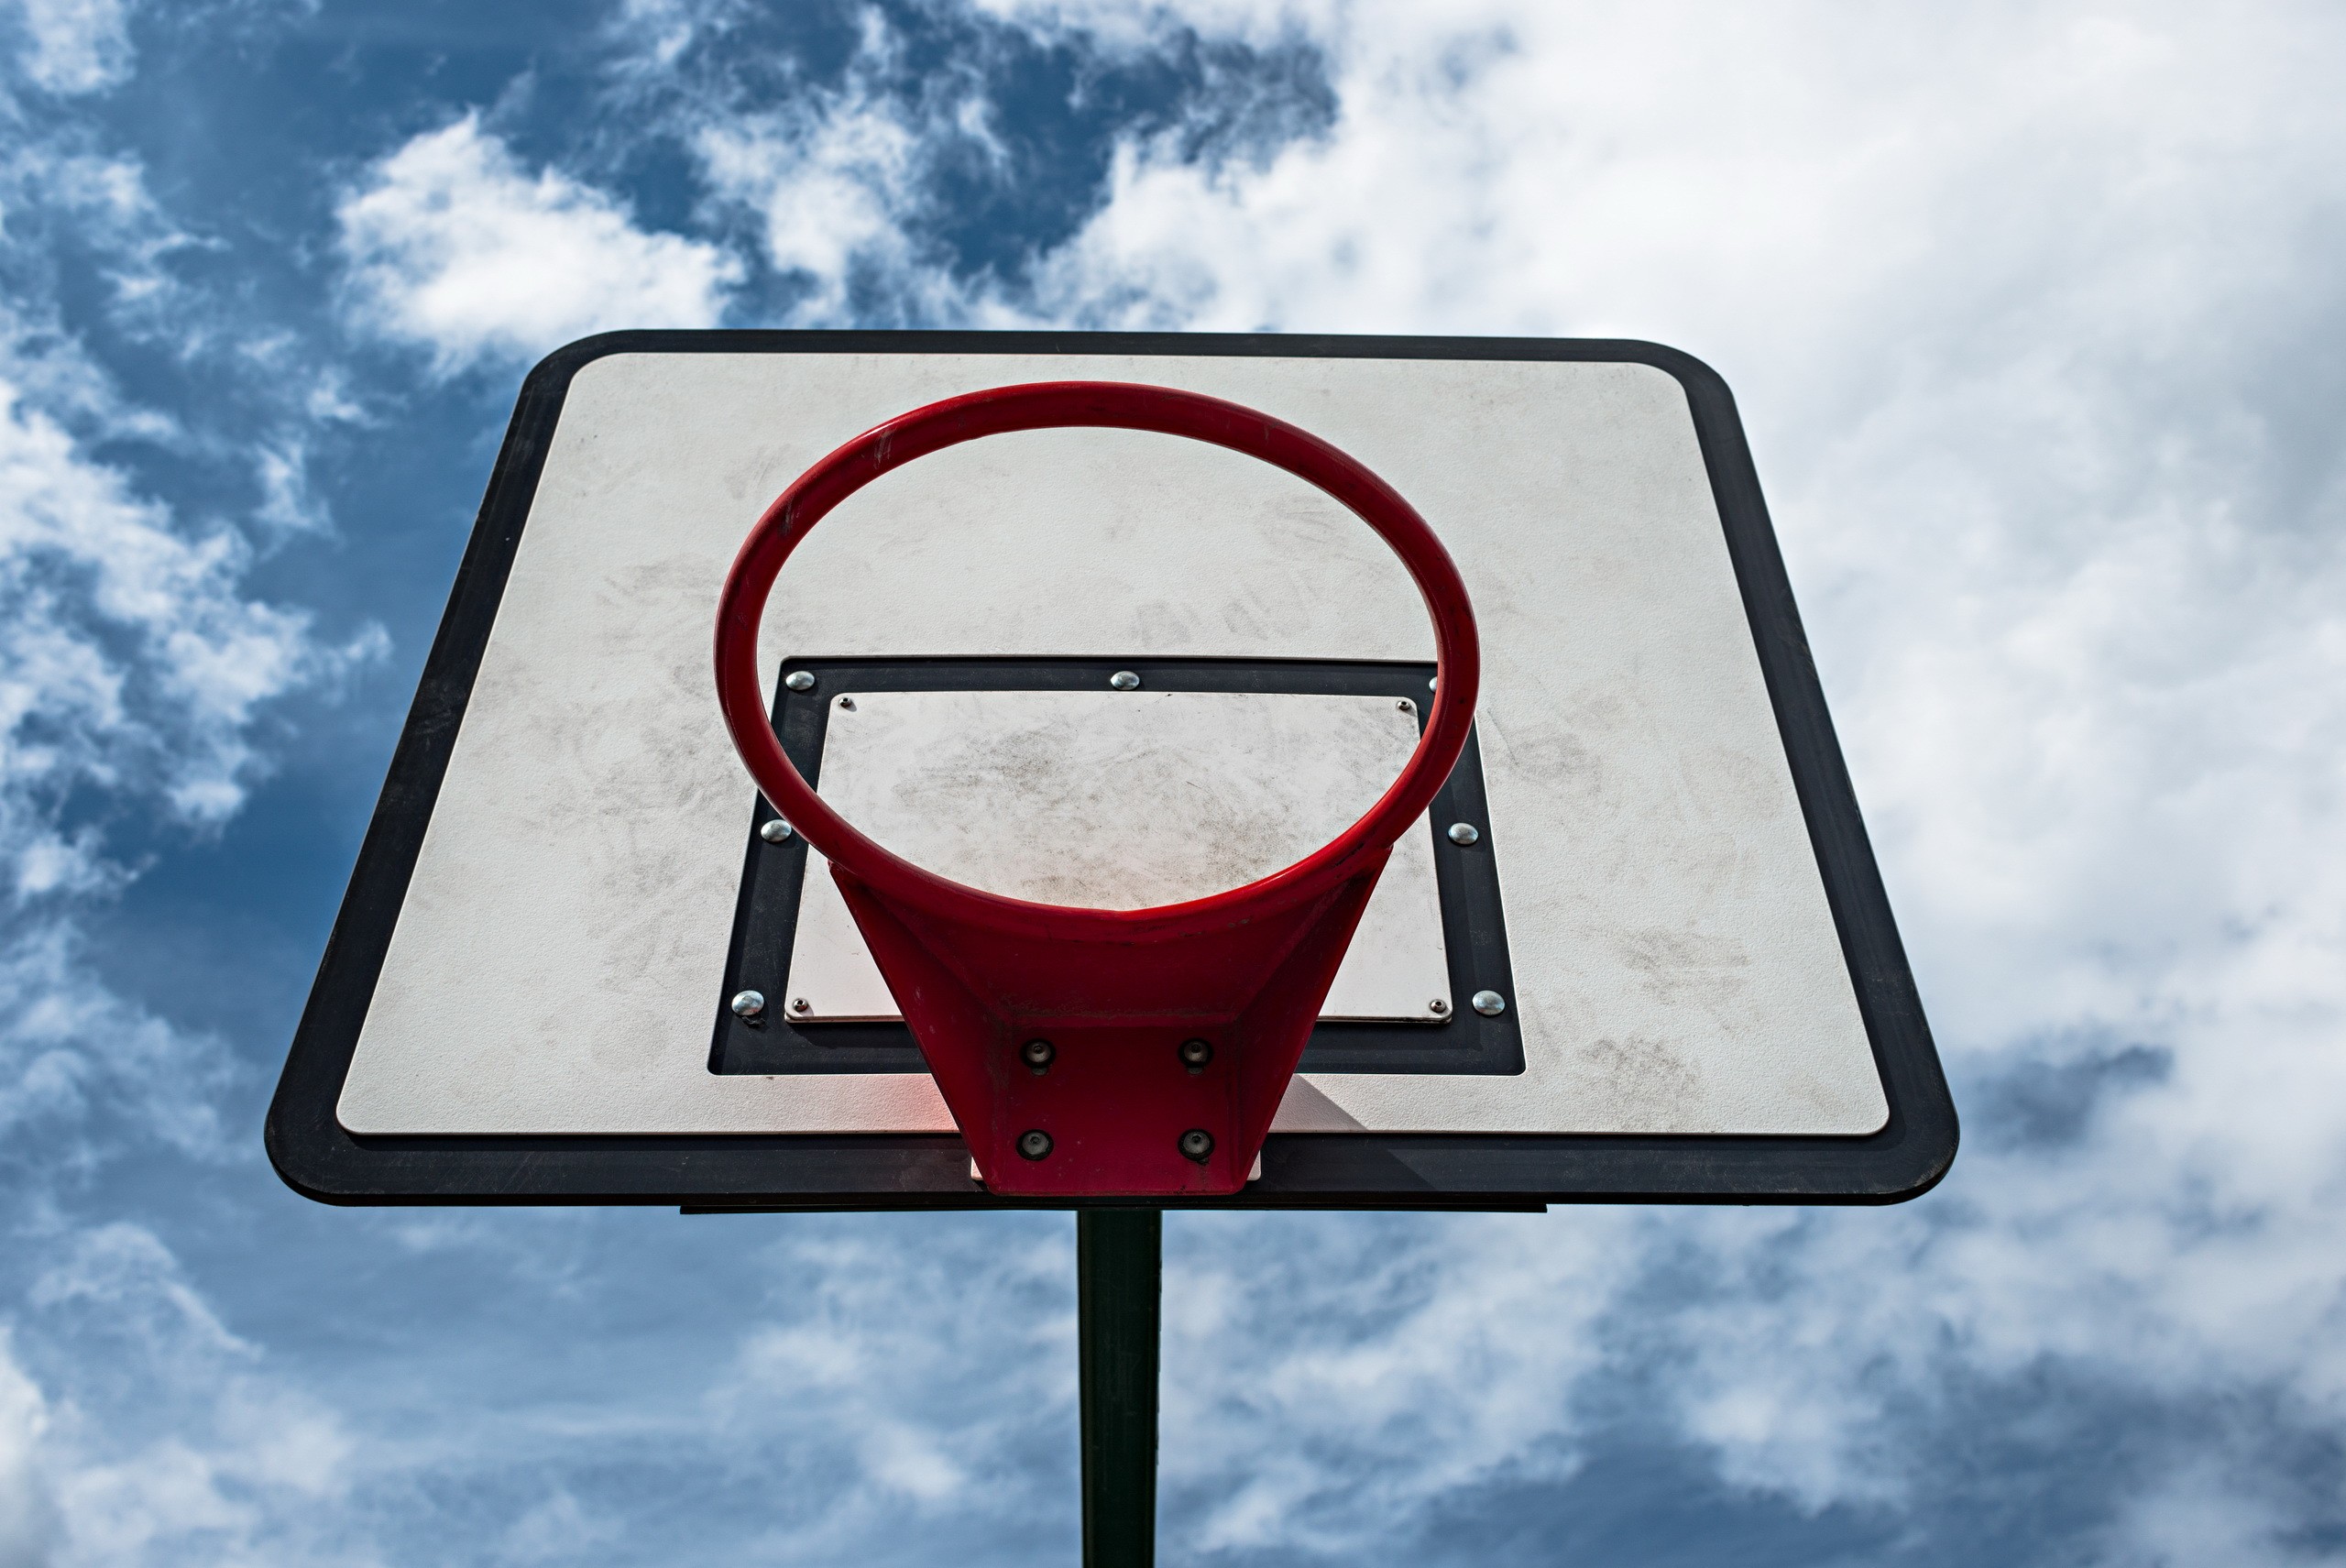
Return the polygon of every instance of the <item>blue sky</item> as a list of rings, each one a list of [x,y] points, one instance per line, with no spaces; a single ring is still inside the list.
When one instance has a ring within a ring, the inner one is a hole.
[[[2331,6],[1227,3],[389,5],[7,0],[0,27],[0,1564],[1029,1562],[1075,1552],[1072,1229],[1058,1216],[685,1218],[662,1212],[337,1212],[293,1199],[261,1157],[258,1122],[522,371],[567,338],[619,325],[1053,325],[1640,335],[1701,355],[1736,386],[1886,873],[1966,1117],[1967,1149],[1941,1190],[1894,1212],[1588,1210],[1540,1216],[1178,1216],[1169,1223],[1163,1550],[1168,1563],[2293,1564],[2346,1561],[2346,619],[2345,22]]]

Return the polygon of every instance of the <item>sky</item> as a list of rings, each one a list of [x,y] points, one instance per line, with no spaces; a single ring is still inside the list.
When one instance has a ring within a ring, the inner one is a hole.
[[[1020,326],[1640,336],[1697,354],[1734,386],[1964,1124],[1966,1146],[1943,1187],[1894,1210],[1595,1208],[1494,1216],[1176,1215],[1168,1223],[1161,1555],[1169,1563],[2302,1564],[2346,1562],[2346,14],[2327,4],[1580,4],[1571,0],[908,0],[888,3],[0,0],[0,1565],[1072,1562],[1078,1541],[1072,1224],[1063,1214],[686,1218],[669,1211],[331,1211],[287,1192],[261,1154],[259,1123],[522,374],[544,351],[619,326]]]

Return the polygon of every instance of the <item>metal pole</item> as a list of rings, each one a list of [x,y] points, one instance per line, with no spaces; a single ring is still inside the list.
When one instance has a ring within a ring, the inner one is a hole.
[[[1079,1298],[1084,1565],[1088,1568],[1152,1568],[1155,1545],[1162,1212],[1158,1210],[1080,1210],[1078,1216]]]

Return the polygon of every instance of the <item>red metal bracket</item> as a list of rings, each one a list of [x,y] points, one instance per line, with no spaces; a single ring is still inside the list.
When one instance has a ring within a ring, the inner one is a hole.
[[[769,507],[746,539],[723,587],[716,629],[716,672],[720,704],[738,751],[768,800],[825,858],[991,1190],[1033,1197],[1215,1195],[1241,1191],[1392,844],[1431,803],[1465,745],[1479,685],[1479,641],[1464,582],[1431,528],[1401,496],[1354,459],[1312,434],[1255,410],[1192,392],[1136,384],[1070,381],[1003,387],[931,403],[864,433],[814,465]],[[897,857],[840,818],[810,789],[783,751],[767,714],[757,654],[760,620],[781,566],[816,524],[848,497],[888,470],[960,442],[1016,431],[1091,425],[1179,435],[1249,455],[1312,483],[1356,513],[1390,545],[1415,579],[1434,625],[1439,678],[1426,728],[1408,764],[1370,810],[1320,851],[1250,884],[1185,903],[1129,911],[1047,905],[1002,896],[948,880]]]

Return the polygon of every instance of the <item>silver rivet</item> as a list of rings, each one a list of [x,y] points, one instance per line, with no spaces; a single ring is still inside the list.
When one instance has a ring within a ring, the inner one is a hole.
[[[785,677],[784,685],[790,691],[803,693],[812,690],[817,683],[815,675],[810,672],[804,670],[793,671]]]
[[[850,697],[843,696],[838,699],[838,706],[841,710],[854,711],[856,707],[854,700]]]
[[[1038,1129],[1026,1131],[1018,1137],[1016,1144],[1017,1151],[1021,1157],[1031,1161],[1044,1159],[1051,1152],[1053,1141],[1048,1134]]]
[[[1198,1074],[1212,1060],[1213,1048],[1211,1043],[1201,1038],[1192,1038],[1184,1041],[1179,1047],[1179,1057],[1189,1073]]]
[[[1505,1013],[1507,1006],[1506,999],[1496,992],[1489,990],[1476,992],[1472,1000],[1472,1004],[1475,1012],[1485,1016],[1496,1016]]]
[[[1398,701],[1397,706],[1398,710],[1404,713],[1414,713],[1416,710],[1414,703],[1409,699],[1404,698]]]
[[[736,1015],[745,1018],[755,1018],[762,1013],[765,1003],[762,993],[754,990],[744,990],[735,994],[730,1000],[729,1008]]]
[[[1121,670],[1113,674],[1109,679],[1109,685],[1115,690],[1127,691],[1138,688],[1141,684],[1140,676],[1135,673],[1128,670]]]
[[[1479,831],[1470,824],[1462,822],[1453,824],[1447,829],[1447,836],[1453,843],[1462,846],[1472,846],[1479,840]]]
[[[1438,689],[1438,678],[1430,678],[1428,685],[1429,691],[1433,691]]]
[[[795,997],[791,1000],[790,1010],[795,1014],[805,1014],[811,1012],[811,1004],[807,998]]]
[[[1202,1163],[1211,1157],[1214,1146],[1214,1140],[1210,1133],[1202,1129],[1190,1129],[1180,1135],[1178,1145],[1180,1154],[1192,1161]]]
[[[1021,1056],[1035,1074],[1041,1076],[1055,1058],[1056,1049],[1050,1041],[1039,1038],[1028,1040],[1021,1048]]]
[[[1450,1003],[1446,999],[1438,997],[1429,1002],[1429,1011],[1435,1016],[1446,1016],[1450,1011]]]
[[[782,844],[792,837],[792,828],[786,821],[777,817],[765,822],[760,828],[760,837],[769,844]]]

